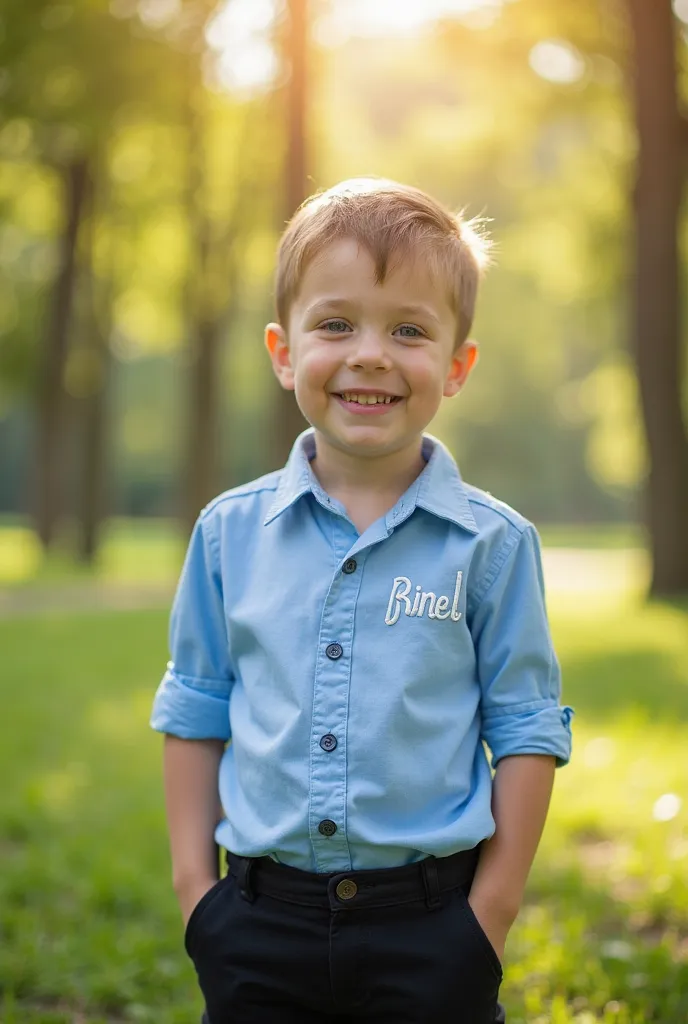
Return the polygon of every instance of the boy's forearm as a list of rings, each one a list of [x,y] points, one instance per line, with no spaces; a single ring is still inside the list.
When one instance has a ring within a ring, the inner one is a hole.
[[[164,746],[164,785],[172,864],[173,885],[178,894],[202,881],[218,877],[217,851],[214,840],[215,828],[222,815],[218,789],[218,770],[224,747],[222,740],[187,740],[166,734]]]
[[[484,844],[471,890],[470,902],[496,918],[500,918],[506,927],[510,926],[519,910],[527,880],[543,830],[549,806],[555,774],[555,758],[549,756],[524,754],[504,758],[498,763],[493,781],[492,809],[496,827],[494,835]]]

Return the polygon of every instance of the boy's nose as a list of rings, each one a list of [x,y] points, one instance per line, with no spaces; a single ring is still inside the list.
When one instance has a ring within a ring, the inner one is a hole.
[[[351,367],[376,368],[388,368],[391,364],[389,353],[385,341],[376,331],[360,332],[355,344],[350,351],[347,358],[347,365]]]

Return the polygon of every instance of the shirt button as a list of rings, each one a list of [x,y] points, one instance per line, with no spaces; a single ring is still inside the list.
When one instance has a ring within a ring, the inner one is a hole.
[[[344,879],[338,883],[335,890],[338,897],[343,900],[348,900],[354,897],[357,892],[357,885],[352,879]]]
[[[322,736],[320,740],[320,745],[322,749],[329,752],[335,749],[337,745],[337,739],[333,734],[329,733]]]
[[[336,824],[330,819],[325,819],[319,823],[318,830],[322,835],[327,836],[331,836],[336,832],[337,828]]]
[[[339,643],[335,642],[328,645],[325,652],[328,657],[333,660],[339,659],[343,653],[343,648]]]
[[[357,562],[355,558],[351,558],[346,560],[343,566],[343,572],[347,574],[351,574],[355,572],[357,568]]]

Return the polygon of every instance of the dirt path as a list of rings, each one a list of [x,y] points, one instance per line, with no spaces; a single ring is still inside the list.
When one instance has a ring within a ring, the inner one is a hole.
[[[73,583],[44,584],[22,587],[0,588],[0,618],[20,617],[34,614],[82,612],[99,612],[109,610],[131,610],[169,607],[174,591],[174,583],[151,585],[123,583],[87,582],[81,581]]]

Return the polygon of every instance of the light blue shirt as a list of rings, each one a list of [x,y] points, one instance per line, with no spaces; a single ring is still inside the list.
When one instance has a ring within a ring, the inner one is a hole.
[[[342,505],[323,490],[309,465],[316,449],[313,430],[298,437],[285,468],[220,495],[203,510],[193,531],[173,607],[170,628],[171,659],[155,697],[151,725],[156,730],[189,739],[216,738],[229,742],[220,761],[219,790],[225,817],[216,828],[216,843],[242,856],[268,856],[299,869],[326,872],[392,867],[473,847],[493,834],[489,748],[494,766],[504,756],[532,753],[554,756],[560,766],[570,760],[572,708],[560,705],[560,672],[548,629],[538,537],[533,526],[508,506],[463,481],[447,448],[427,434],[422,445],[427,465],[395,506],[360,535]]]

